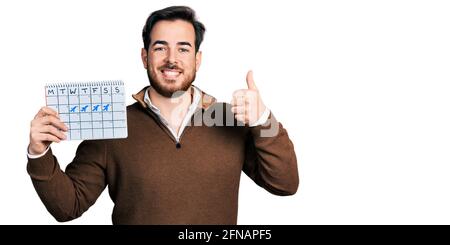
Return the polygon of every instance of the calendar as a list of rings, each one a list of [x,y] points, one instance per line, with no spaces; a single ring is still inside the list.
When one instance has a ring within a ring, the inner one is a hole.
[[[46,84],[45,89],[47,106],[57,111],[61,120],[70,129],[66,132],[67,140],[80,140],[103,139],[126,138],[128,134],[127,131],[127,123],[125,97],[124,83],[121,81],[96,81],[98,82],[75,83],[60,83]]]

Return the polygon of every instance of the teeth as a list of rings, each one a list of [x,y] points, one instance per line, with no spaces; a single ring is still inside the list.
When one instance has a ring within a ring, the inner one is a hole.
[[[172,71],[164,71],[165,74],[169,76],[177,76],[179,73],[180,72]]]

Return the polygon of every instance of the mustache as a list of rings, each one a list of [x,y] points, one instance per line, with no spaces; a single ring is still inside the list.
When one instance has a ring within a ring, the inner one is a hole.
[[[160,71],[161,69],[165,69],[176,70],[183,71],[183,69],[179,67],[179,66],[174,63],[167,63],[159,67]]]

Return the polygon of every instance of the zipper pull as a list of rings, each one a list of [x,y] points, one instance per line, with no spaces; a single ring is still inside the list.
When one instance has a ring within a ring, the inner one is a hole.
[[[176,148],[179,149],[181,148],[181,145],[178,141],[176,144]]]

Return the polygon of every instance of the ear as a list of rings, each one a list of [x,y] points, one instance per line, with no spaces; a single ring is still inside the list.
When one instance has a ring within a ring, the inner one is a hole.
[[[202,52],[200,51],[199,50],[196,54],[196,59],[195,57],[196,61],[196,71],[198,71],[200,67],[202,58]]]
[[[145,48],[142,48],[141,51],[141,56],[144,67],[146,70],[148,67],[148,53]]]

